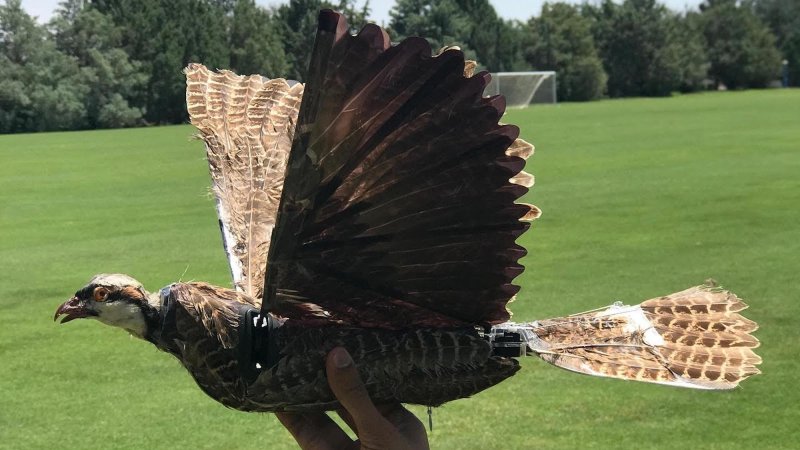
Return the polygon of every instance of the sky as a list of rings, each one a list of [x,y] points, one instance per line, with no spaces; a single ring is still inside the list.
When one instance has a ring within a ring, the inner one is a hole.
[[[525,21],[530,17],[538,14],[545,0],[490,0],[501,17],[508,19],[514,19]],[[23,8],[30,14],[37,17],[41,23],[49,20],[60,1],[61,0],[22,0]],[[394,4],[395,0],[370,0],[371,18],[378,24],[388,25],[390,19],[389,11]],[[671,9],[678,11],[682,11],[688,8],[696,9],[701,0],[660,0]],[[285,2],[277,0],[255,0],[260,4],[266,6],[278,5]],[[565,0],[569,3],[580,4],[587,0]],[[358,0],[357,4],[363,4],[365,0]]]

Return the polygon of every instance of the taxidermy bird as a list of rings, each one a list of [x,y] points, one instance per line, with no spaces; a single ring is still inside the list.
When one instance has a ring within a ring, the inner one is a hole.
[[[335,409],[338,405],[325,380],[324,355],[337,345],[349,350],[374,401],[437,405],[480,392],[513,375],[520,368],[516,358],[533,354],[559,367],[588,374],[703,389],[728,389],[757,372],[755,323],[738,314],[746,305],[734,294],[707,284],[631,306],[617,304],[573,316],[513,324],[506,306],[520,289],[511,282],[524,270],[518,261],[526,251],[514,242],[540,214],[536,207],[516,202],[533,184],[533,177],[522,170],[534,147],[519,138],[516,126],[498,124],[506,108],[502,96],[483,97],[489,74],[472,74],[473,66],[456,47],[433,56],[426,40],[412,37],[393,47],[383,29],[369,24],[353,37],[342,15],[322,10],[305,84],[211,71],[196,63],[186,68],[188,112],[205,143],[222,236],[233,279],[233,290],[202,283],[174,283],[152,294],[129,275],[99,274],[55,311],[63,322],[89,317],[124,329],[178,358],[206,394],[229,407],[246,411],[302,411]]]

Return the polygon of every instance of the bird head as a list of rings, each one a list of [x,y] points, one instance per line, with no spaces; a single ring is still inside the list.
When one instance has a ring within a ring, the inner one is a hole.
[[[80,318],[92,318],[109,325],[122,328],[139,337],[144,338],[147,330],[148,318],[157,312],[159,303],[157,299],[145,290],[141,283],[129,276],[122,274],[98,274],[91,279],[87,285],[77,291],[74,296],[59,306],[55,313],[54,321],[63,315],[62,324]]]

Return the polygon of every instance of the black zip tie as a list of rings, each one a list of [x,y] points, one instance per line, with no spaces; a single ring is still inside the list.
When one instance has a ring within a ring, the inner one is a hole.
[[[429,429],[432,433],[433,430],[432,413],[432,407],[428,405],[427,410],[429,422]]]

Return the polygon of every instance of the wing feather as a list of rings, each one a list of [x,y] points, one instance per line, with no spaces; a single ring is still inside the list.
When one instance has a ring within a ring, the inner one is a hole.
[[[230,266],[235,288],[239,291],[260,299],[262,294],[267,253],[283,184],[283,178],[296,123],[304,85],[298,83],[291,85],[284,79],[268,80],[258,75],[240,76],[228,71],[214,72],[199,64],[190,64],[185,71],[187,78],[187,105],[191,121],[198,129],[205,143],[224,247]]]
[[[526,252],[513,241],[529,226],[522,222],[538,215],[536,207],[516,202],[533,180],[520,172],[533,147],[517,139],[517,127],[497,124],[506,107],[501,97],[482,98],[488,74],[466,77],[463,53],[450,49],[433,58],[427,41],[411,38],[391,48],[385,31],[371,24],[352,37],[342,16],[323,10],[288,167],[279,213],[269,252],[263,310],[281,314],[285,296],[317,306],[330,320],[365,326],[396,328],[414,326],[457,326],[499,323],[510,317],[504,305],[520,289],[511,282],[523,269],[516,261]],[[309,317],[291,316],[298,321]]]

